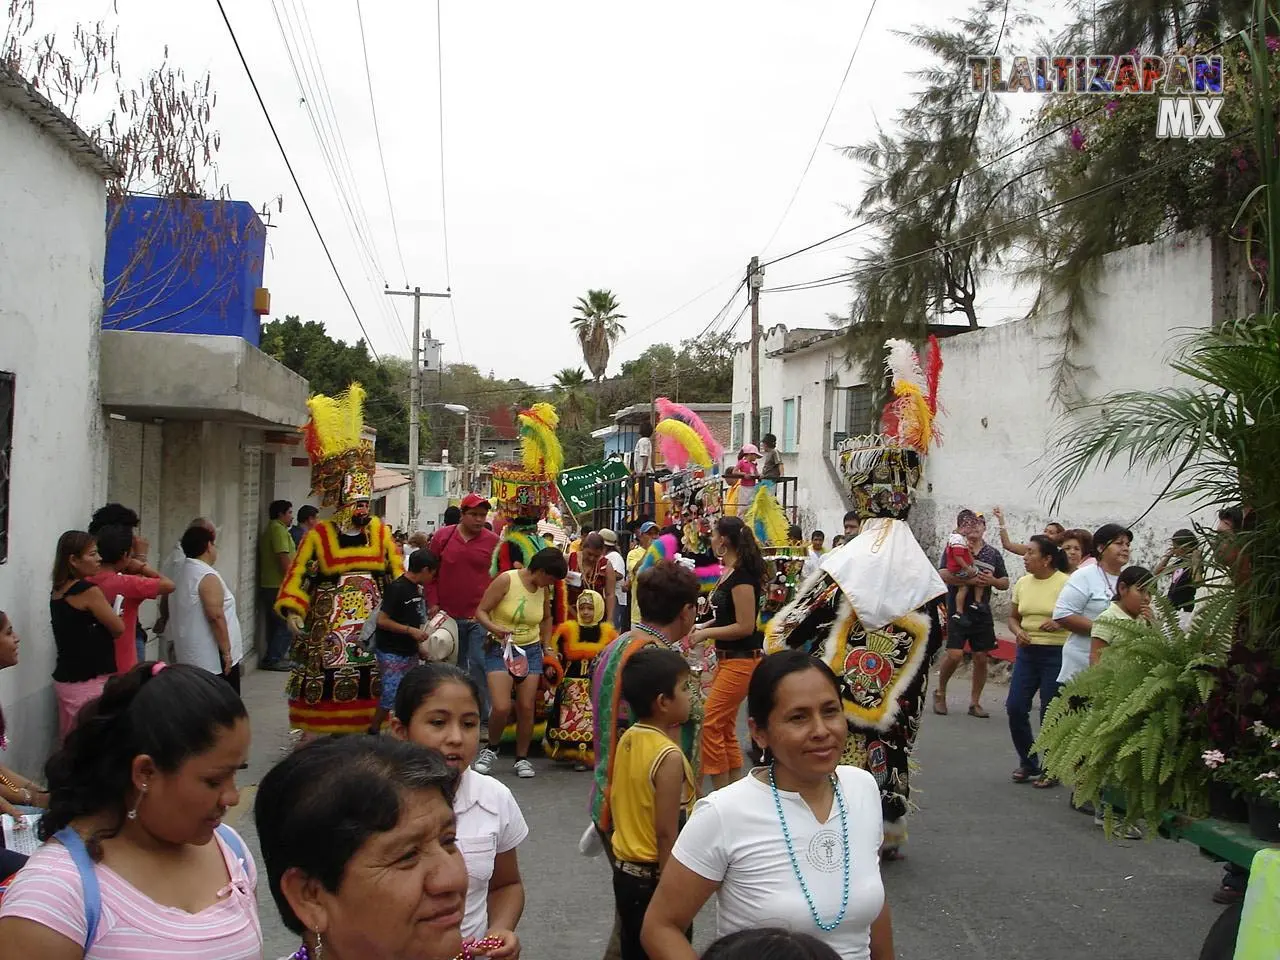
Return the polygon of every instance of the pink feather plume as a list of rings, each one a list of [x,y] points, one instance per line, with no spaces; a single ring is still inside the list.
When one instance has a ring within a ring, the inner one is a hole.
[[[723,454],[723,447],[716,439],[699,415],[686,406],[674,402],[665,397],[661,397],[656,399],[656,406],[660,419],[672,418],[680,420],[692,428],[703,441],[713,462],[719,462]]]

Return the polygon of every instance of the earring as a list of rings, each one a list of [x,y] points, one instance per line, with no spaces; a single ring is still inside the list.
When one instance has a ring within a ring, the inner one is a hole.
[[[126,817],[130,820],[136,820],[138,809],[147,789],[147,785],[143,784],[132,808],[128,812]]]
[[[314,956],[311,960],[322,960],[323,954],[323,945],[322,936],[319,930],[315,930],[316,947]]]

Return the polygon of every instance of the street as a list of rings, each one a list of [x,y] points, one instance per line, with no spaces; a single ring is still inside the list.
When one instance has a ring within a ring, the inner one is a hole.
[[[967,675],[952,683],[950,716],[927,715],[920,734],[915,799],[921,808],[911,821],[907,860],[883,865],[885,883],[894,914],[897,955],[901,960],[1074,960],[1085,956],[1116,960],[1196,960],[1207,929],[1222,909],[1209,901],[1222,872],[1191,847],[1162,840],[1107,842],[1090,818],[1070,810],[1065,789],[1040,790],[1008,781],[1015,763],[1004,718],[1002,686],[989,687],[985,699],[991,720],[966,716]],[[496,771],[520,801],[532,833],[519,852],[529,900],[519,929],[525,960],[595,960],[603,954],[612,924],[612,894],[605,860],[582,858],[576,844],[587,823],[588,776],[537,758],[538,778],[521,782],[510,772],[510,753]],[[251,814],[256,783],[287,746],[284,674],[256,672],[244,680],[244,697],[254,723],[253,757],[243,779],[242,802],[226,819],[258,850]],[[282,926],[263,875],[258,892],[268,960],[291,954],[298,940]],[[695,944],[700,950],[714,938],[715,906],[709,903],[695,925]]]

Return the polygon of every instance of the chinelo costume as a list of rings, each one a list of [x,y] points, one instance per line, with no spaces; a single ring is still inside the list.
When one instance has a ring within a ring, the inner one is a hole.
[[[359,643],[364,622],[379,608],[386,585],[402,574],[401,554],[388,527],[376,516],[350,534],[355,505],[372,497],[373,445],[362,438],[364,389],[355,383],[337,399],[318,395],[307,401],[312,416],[303,431],[312,466],[312,490],[323,506],[336,508],[332,517],[320,522],[302,539],[292,565],[280,589],[274,609],[290,621],[296,635],[291,656],[295,665],[287,685],[291,727],[312,735],[367,732],[378,703],[380,683],[375,657]]]
[[[929,666],[943,644],[943,634],[936,601],[946,593],[945,585],[906,522],[933,435],[940,357],[936,340],[930,338],[927,374],[907,342],[892,340],[887,343],[895,397],[885,412],[882,434],[848,439],[840,447],[840,468],[863,522],[859,536],[825,556],[818,572],[800,585],[793,600],[767,623],[766,653],[798,647],[825,661],[837,676],[850,733],[842,763],[862,767],[872,773],[881,788],[886,853],[892,855],[905,837],[905,820],[910,804],[910,760],[925,700]]]
[[[544,662],[557,678],[554,701],[547,720],[543,743],[545,755],[554,760],[568,760],[585,766],[594,763],[591,691],[592,668],[596,658],[618,635],[613,625],[603,621],[605,599],[597,592],[588,590],[580,595],[574,615],[557,626],[551,639],[552,655],[544,658]],[[582,608],[589,598],[591,614],[583,619]]]

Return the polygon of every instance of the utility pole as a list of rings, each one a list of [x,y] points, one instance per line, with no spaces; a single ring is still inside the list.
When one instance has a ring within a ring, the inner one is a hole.
[[[751,424],[750,435],[753,443],[758,445],[760,441],[760,379],[759,351],[761,335],[759,317],[759,297],[764,275],[757,256],[752,256],[748,271],[748,283],[750,303],[751,321],[750,359],[751,367]]]
[[[451,292],[439,293],[423,292],[416,286],[411,290],[399,291],[384,289],[385,295],[414,297],[411,360],[409,416],[409,463],[411,471],[411,481],[409,493],[409,522],[411,531],[416,531],[418,524],[417,512],[419,477],[418,465],[419,455],[419,430],[420,380],[421,324],[420,307],[422,298],[450,298]],[[430,330],[426,334],[430,340]]]

